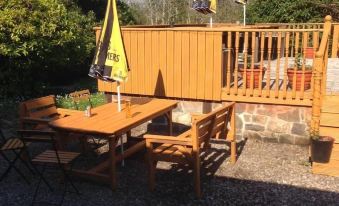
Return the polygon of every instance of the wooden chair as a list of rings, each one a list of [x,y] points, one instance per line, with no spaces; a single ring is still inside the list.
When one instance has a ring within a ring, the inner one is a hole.
[[[27,161],[22,158],[22,154],[26,151],[26,145],[18,138],[14,137],[6,138],[3,133],[1,129],[0,130],[0,154],[3,158],[5,160],[9,163],[9,165],[3,174],[2,174],[0,178],[0,182],[7,176],[9,172],[13,169],[29,184],[29,182],[25,176],[16,165],[16,163],[19,159],[23,163],[32,174],[36,174],[34,172],[28,164]],[[5,154],[8,152],[12,152],[15,156],[12,160]]]
[[[34,167],[40,177],[32,199],[32,206],[36,201],[37,196],[42,180],[46,184],[51,191],[54,191],[44,176],[46,170],[46,166],[52,166],[59,168],[62,172],[65,186],[63,191],[61,203],[58,205],[62,205],[65,195],[67,191],[67,184],[69,183],[73,189],[78,195],[80,194],[70,177],[64,168],[72,168],[71,165],[74,160],[81,154],[75,152],[61,151],[57,149],[55,138],[55,131],[27,130],[18,130],[22,141],[26,144],[26,141],[31,139],[31,136],[49,136],[50,142],[53,146],[51,150],[47,150],[36,156],[31,160],[32,164],[36,165],[40,165],[43,167],[41,172],[35,167]]]
[[[71,97],[75,106],[78,111],[79,109],[79,105],[80,101],[88,101],[91,107],[92,107],[92,104],[90,98],[90,92],[87,88],[87,90],[76,91],[69,94],[69,97]]]
[[[176,137],[171,136],[151,135],[145,135],[148,159],[149,171],[149,181],[150,189],[153,190],[155,186],[155,173],[157,161],[175,162],[176,163],[189,164],[193,166],[194,174],[195,190],[197,197],[201,197],[200,178],[200,152],[204,147],[208,147],[211,138],[217,135],[228,135],[228,138],[231,142],[231,158],[232,162],[235,162],[235,137],[234,139],[235,131],[235,112],[234,108],[235,104],[233,101],[210,113],[194,119],[192,126],[190,130]],[[229,121],[231,125],[229,130],[228,125]]]

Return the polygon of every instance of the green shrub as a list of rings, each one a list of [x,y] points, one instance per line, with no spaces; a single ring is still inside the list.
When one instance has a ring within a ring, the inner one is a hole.
[[[65,0],[1,0],[0,3],[0,76],[0,92],[1,96],[12,96],[30,97],[43,95],[43,90],[47,88],[50,84],[63,83],[73,79],[81,74],[86,76],[95,44],[94,32],[92,28],[95,24],[95,20],[93,12],[85,14],[74,4],[65,5]]]

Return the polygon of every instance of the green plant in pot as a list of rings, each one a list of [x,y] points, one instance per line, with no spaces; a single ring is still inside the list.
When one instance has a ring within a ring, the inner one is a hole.
[[[289,87],[293,89],[293,85],[294,75],[296,79],[296,82],[295,87],[296,91],[300,91],[302,87],[302,83],[304,86],[304,90],[307,90],[311,88],[311,84],[313,68],[312,65],[307,65],[305,59],[303,58],[301,53],[298,53],[295,58],[294,64],[294,68],[288,68],[287,71],[288,81]],[[303,70],[303,69],[303,64],[305,68],[305,70]],[[304,82],[303,79],[303,74],[304,76]]]
[[[310,135],[311,141],[310,150],[311,154],[311,158],[312,162],[324,163],[328,163],[330,159],[334,142],[336,140],[332,137],[328,136],[322,136],[317,132],[311,132]]]
[[[261,75],[261,80],[263,79],[266,69],[265,67],[261,67],[259,63],[254,63],[253,66],[252,65],[252,56],[250,55],[247,56],[247,61],[246,68],[244,68],[245,63],[243,64],[239,64],[238,66],[238,70],[240,73],[240,77],[244,79],[245,78],[246,84],[246,88],[250,88],[251,86],[252,67],[253,67],[253,88],[259,88],[259,85],[263,82],[261,81],[260,80],[260,73]],[[246,74],[244,78],[244,76],[245,70],[246,72]]]

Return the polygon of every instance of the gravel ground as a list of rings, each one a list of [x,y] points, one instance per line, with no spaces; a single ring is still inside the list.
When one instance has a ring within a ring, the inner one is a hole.
[[[75,182],[82,195],[68,194],[63,205],[167,205],[339,205],[339,178],[316,175],[311,174],[311,168],[308,162],[308,148],[292,145],[261,142],[254,140],[248,140],[239,143],[239,159],[235,165],[229,164],[229,150],[227,145],[223,140],[213,141],[212,148],[202,154],[204,160],[202,165],[203,171],[202,180],[203,198],[199,200],[194,197],[192,172],[187,167],[174,164],[159,163],[156,178],[156,189],[153,193],[148,191],[147,176],[147,169],[144,161],[145,153],[140,152],[125,161],[125,168],[118,164],[118,187],[113,193],[107,186],[85,181],[80,179],[75,179]],[[31,181],[30,185],[26,184],[13,170],[0,184],[0,205],[29,205],[37,182],[37,177],[27,174]],[[54,202],[60,201],[62,186],[58,181],[54,181],[55,192],[51,194],[44,185],[39,193],[39,200]],[[60,174],[51,169],[45,177],[52,182],[58,178]],[[74,167],[83,167],[96,158],[87,161],[83,156]],[[133,131],[133,135],[139,135],[147,129],[145,124]],[[2,173],[7,165],[1,158],[0,165],[0,170]],[[41,145],[31,148],[36,152],[41,149]],[[19,163],[18,165],[22,170],[27,171]]]

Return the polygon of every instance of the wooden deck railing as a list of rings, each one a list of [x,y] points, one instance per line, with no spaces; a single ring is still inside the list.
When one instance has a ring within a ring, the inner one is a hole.
[[[331,33],[331,22],[324,22],[330,25],[321,29],[268,29],[267,26],[260,28],[222,27],[211,28],[201,27],[157,27],[145,28],[135,27],[122,29],[124,42],[130,69],[128,81],[122,85],[121,92],[127,94],[209,101],[233,101],[299,105],[311,106],[313,97],[313,84],[314,78],[309,79],[307,72],[307,65],[315,66],[314,55],[309,59],[305,60],[308,47],[317,50],[324,34]],[[98,87],[100,91],[111,92],[116,92],[116,84],[98,81]],[[298,68],[295,59],[300,55],[301,62]],[[322,65],[322,72],[326,75],[326,65]],[[96,28],[97,40],[100,33],[100,28]],[[311,81],[310,87],[303,82]],[[299,75],[302,80],[297,80]]]
[[[224,33],[225,42],[224,59],[229,60],[233,59],[235,61],[224,61],[223,73],[225,78],[223,87],[222,100],[259,102],[283,104],[311,105],[312,93],[311,79],[313,65],[314,51],[318,48],[320,37],[323,31],[318,29],[254,29],[248,29],[245,31],[242,29],[234,31],[229,31]],[[308,54],[309,49],[312,53]]]

